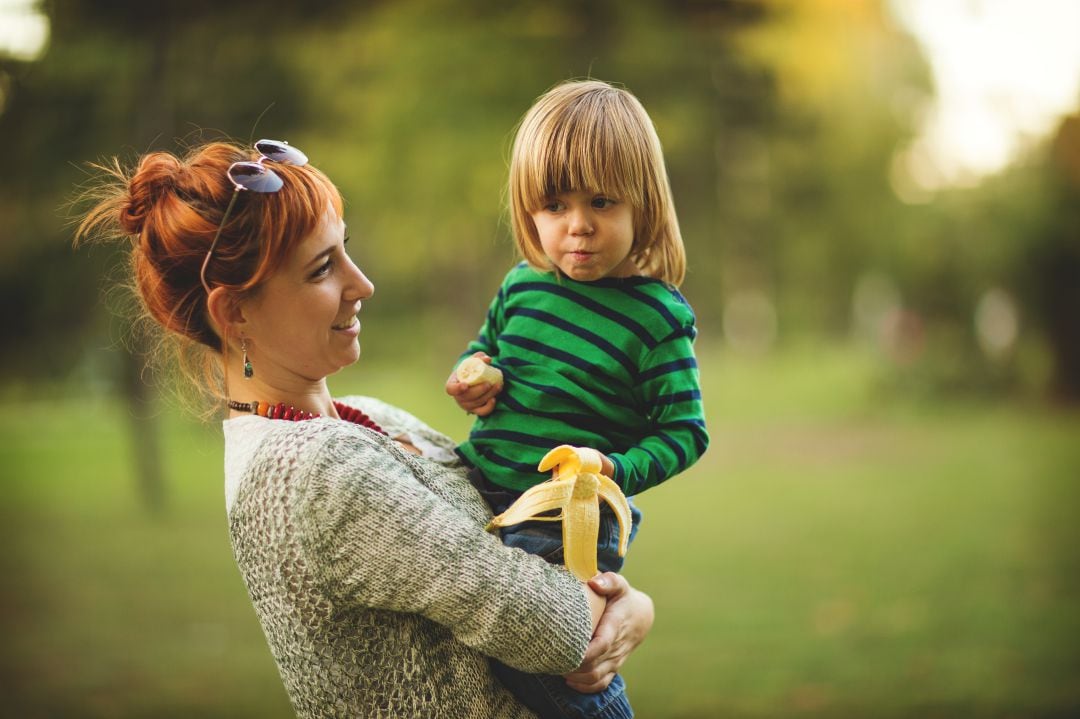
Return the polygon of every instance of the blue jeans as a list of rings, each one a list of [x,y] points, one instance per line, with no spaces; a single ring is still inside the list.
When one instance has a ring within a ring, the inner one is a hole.
[[[514,695],[542,719],[630,719],[634,716],[625,691],[625,682],[618,674],[604,691],[590,694],[578,692],[570,688],[563,677],[556,675],[528,674],[491,659],[493,673]],[[561,522],[533,522],[503,528],[500,533],[505,544],[539,556],[551,563],[563,564],[563,551]],[[618,555],[619,528],[617,519],[611,509],[601,502],[597,555],[599,571],[620,571],[624,559]],[[473,480],[496,514],[502,513],[520,495],[491,485],[474,470]],[[641,511],[628,499],[633,520],[630,535],[630,542],[635,537],[641,520]]]

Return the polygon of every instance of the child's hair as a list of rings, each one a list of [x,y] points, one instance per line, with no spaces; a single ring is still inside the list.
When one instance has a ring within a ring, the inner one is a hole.
[[[510,164],[509,193],[511,223],[516,244],[527,262],[540,269],[552,269],[551,261],[545,256],[530,213],[541,207],[547,198],[569,191],[603,192],[632,205],[634,212],[634,239],[630,255],[642,273],[678,287],[685,275],[685,254],[659,139],[652,122],[641,103],[628,91],[597,80],[564,81],[541,96],[522,118],[515,137]]]
[[[123,167],[117,158],[90,166],[100,174],[82,196],[95,202],[79,223],[74,241],[119,240],[130,242],[125,283],[137,297],[136,327],[170,344],[182,374],[202,390],[208,399],[221,395],[222,353],[227,351],[227,341],[213,326],[207,308],[207,293],[200,279],[200,269],[235,188],[226,173],[232,162],[258,160],[259,151],[224,142],[212,142],[193,148],[183,158],[168,152],[151,152],[141,157],[133,169]],[[342,214],[341,194],[326,176],[312,166],[297,166],[264,161],[283,180],[283,187],[273,194],[241,191],[205,273],[209,287],[224,287],[237,299],[256,294],[260,285],[280,267],[298,244],[318,228],[328,207]]]

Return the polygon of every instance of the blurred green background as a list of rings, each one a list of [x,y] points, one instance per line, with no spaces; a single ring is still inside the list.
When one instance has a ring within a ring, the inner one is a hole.
[[[563,79],[589,76],[624,84],[648,107],[663,143],[690,259],[684,292],[698,312],[700,356],[712,447],[692,471],[638,498],[646,516],[625,573],[657,602],[656,628],[624,670],[641,717],[1060,717],[1080,715],[1080,248],[1080,5],[1067,0],[728,0],[492,2],[435,0],[211,3],[0,0],[0,302],[3,307],[0,397],[0,577],[0,715],[16,717],[286,717],[291,711],[230,554],[224,514],[220,428],[183,413],[167,385],[144,374],[142,357],[157,350],[132,337],[115,289],[123,275],[119,248],[71,249],[73,198],[89,176],[86,162],[219,138],[283,138],[301,147],[344,191],[353,255],[378,287],[364,311],[363,359],[332,380],[336,394],[374,394],[405,407],[458,439],[470,426],[440,389],[455,356],[475,332],[498,281],[514,258],[504,210],[506,158],[514,124],[536,96]]]

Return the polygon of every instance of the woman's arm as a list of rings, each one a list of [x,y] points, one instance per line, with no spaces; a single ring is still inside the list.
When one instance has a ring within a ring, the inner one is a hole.
[[[460,641],[508,664],[528,672],[563,673],[581,664],[592,633],[591,611],[583,587],[563,569],[549,565],[541,559],[507,547],[481,528],[486,517],[471,486],[458,477],[438,478],[439,496],[418,479],[416,472],[450,471],[412,459],[396,448],[373,444],[375,440],[352,433],[335,433],[305,468],[303,510],[306,561],[320,574],[333,602],[421,615],[448,628]],[[452,501],[454,492],[461,494],[462,501]]]
[[[645,594],[630,587],[624,578],[616,574],[604,574],[597,577],[586,587],[592,618],[593,637],[588,647],[584,661],[568,678],[579,691],[600,691],[607,686],[627,657],[643,639],[653,624],[654,610],[651,599]],[[453,444],[452,440],[433,429],[411,414],[371,397],[351,397],[344,400],[349,404],[362,407],[384,426],[399,426],[413,433],[431,437],[431,441]],[[613,611],[604,615],[610,597]]]
[[[587,693],[600,692],[608,686],[627,658],[643,640],[651,628],[654,618],[654,608],[651,598],[644,593],[631,587],[623,576],[609,572],[598,575],[589,582],[590,594],[606,600],[606,606],[582,663],[574,672],[566,675],[567,684],[576,691]]]

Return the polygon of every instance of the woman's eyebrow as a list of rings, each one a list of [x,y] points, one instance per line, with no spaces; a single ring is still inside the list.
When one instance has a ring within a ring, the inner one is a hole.
[[[336,243],[321,251],[309,260],[304,266],[306,268],[320,261],[333,252],[336,247]]]

